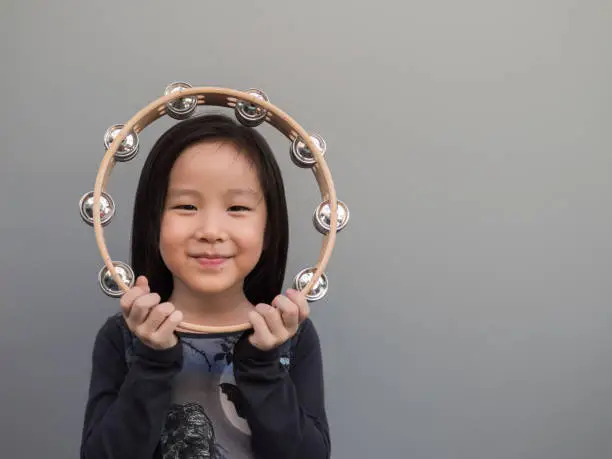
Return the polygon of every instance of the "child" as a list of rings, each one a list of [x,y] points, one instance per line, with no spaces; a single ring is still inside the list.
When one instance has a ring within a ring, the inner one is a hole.
[[[280,296],[285,272],[289,237],[288,220],[283,181],[272,151],[260,134],[221,115],[204,115],[177,123],[156,142],[143,168],[137,190],[133,217],[131,265],[138,277],[134,286],[120,298],[121,312],[109,318],[97,333],[93,353],[92,371],[81,445],[80,459],[212,458],[217,459],[322,459],[330,457],[330,435],[324,403],[322,361],[318,335],[309,317],[309,307],[302,294],[291,289]],[[250,322],[253,328],[246,332],[203,334],[180,331],[176,326],[182,321],[219,326]]]

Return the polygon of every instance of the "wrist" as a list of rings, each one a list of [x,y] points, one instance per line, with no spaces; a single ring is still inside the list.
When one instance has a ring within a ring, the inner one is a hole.
[[[136,356],[148,361],[159,363],[176,363],[182,359],[182,347],[177,339],[172,345],[168,344],[168,346],[162,347],[157,346],[153,347],[149,345],[137,338],[134,344],[134,353]]]
[[[251,333],[246,333],[236,344],[234,350],[236,357],[240,359],[261,361],[264,362],[270,362],[277,361],[280,357],[282,345],[268,349],[263,349],[255,345],[250,339],[252,335]]]
[[[176,346],[178,342],[177,336],[173,334],[173,335],[167,342],[163,342],[159,343],[157,342],[143,343],[145,344],[149,347],[157,351],[164,351],[172,348]]]

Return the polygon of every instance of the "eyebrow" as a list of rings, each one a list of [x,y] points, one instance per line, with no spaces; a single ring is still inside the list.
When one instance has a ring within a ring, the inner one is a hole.
[[[185,195],[189,195],[198,196],[199,194],[196,190],[185,188],[173,188],[169,190],[168,195],[170,197],[176,197]]]
[[[251,188],[232,188],[227,191],[227,194],[232,195],[249,195],[255,197],[257,197],[261,194],[255,190]]]
[[[193,189],[189,188],[173,188],[169,190],[168,197],[175,197],[188,195],[195,196],[200,196],[199,192]],[[260,193],[255,190],[251,188],[233,188],[226,191],[226,195],[246,195],[254,197],[259,197]]]

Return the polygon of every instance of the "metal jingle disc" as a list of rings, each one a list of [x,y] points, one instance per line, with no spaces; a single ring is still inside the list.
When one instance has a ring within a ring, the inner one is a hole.
[[[327,276],[323,272],[317,281],[306,295],[306,300],[309,302],[314,302],[323,298],[327,293],[329,285]],[[301,271],[295,276],[293,284],[295,289],[299,291],[305,288],[314,276],[315,268],[306,268]]]
[[[191,116],[195,111],[197,107],[197,97],[193,96],[175,99],[166,104],[166,112],[171,117],[178,120],[184,120]],[[165,96],[183,91],[183,90],[192,88],[191,84],[184,82],[173,82],[165,88],[164,94]]]
[[[331,208],[328,201],[323,201],[315,210],[313,216],[313,224],[318,231],[324,235],[330,231],[331,227]],[[348,223],[350,217],[350,213],[348,207],[344,202],[337,200],[338,205],[337,214],[337,226],[336,233],[339,233]]]
[[[129,132],[115,153],[114,157],[117,161],[124,162],[131,160],[137,155],[139,148],[139,140],[137,134],[134,132]],[[104,145],[106,150],[108,150],[114,140],[120,132],[124,125],[120,124],[116,124],[108,128],[104,136]]]
[[[98,277],[99,286],[106,295],[115,298],[117,298],[123,295],[123,291],[113,278],[108,268],[105,265],[100,271]],[[125,263],[118,261],[114,261],[113,264],[117,273],[123,282],[131,288],[135,282],[135,278],[134,273],[130,266]]]
[[[79,202],[79,208],[81,217],[89,226],[94,226],[93,210],[94,202],[94,191],[90,191],[82,196]],[[100,203],[100,218],[102,226],[106,226],[111,220],[115,213],[116,206],[111,196],[105,192],[101,192]]]
[[[298,137],[292,143],[290,149],[290,156],[295,165],[302,168],[308,168],[313,167],[316,163],[316,159],[304,141]],[[326,149],[326,142],[319,134],[310,134],[311,139],[319,149],[322,155],[325,155]]]
[[[239,100],[236,104],[235,111],[236,117],[241,124],[248,127],[255,127],[263,123],[267,115],[267,110],[266,110],[259,106],[246,101]],[[270,100],[265,93],[258,89],[250,89],[245,92],[267,102]]]

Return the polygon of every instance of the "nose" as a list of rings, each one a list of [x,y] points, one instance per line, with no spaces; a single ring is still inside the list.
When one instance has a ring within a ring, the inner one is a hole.
[[[223,219],[219,216],[208,213],[207,215],[203,215],[199,220],[194,235],[196,239],[209,243],[213,243],[222,242],[227,239],[227,233],[224,228]]]

